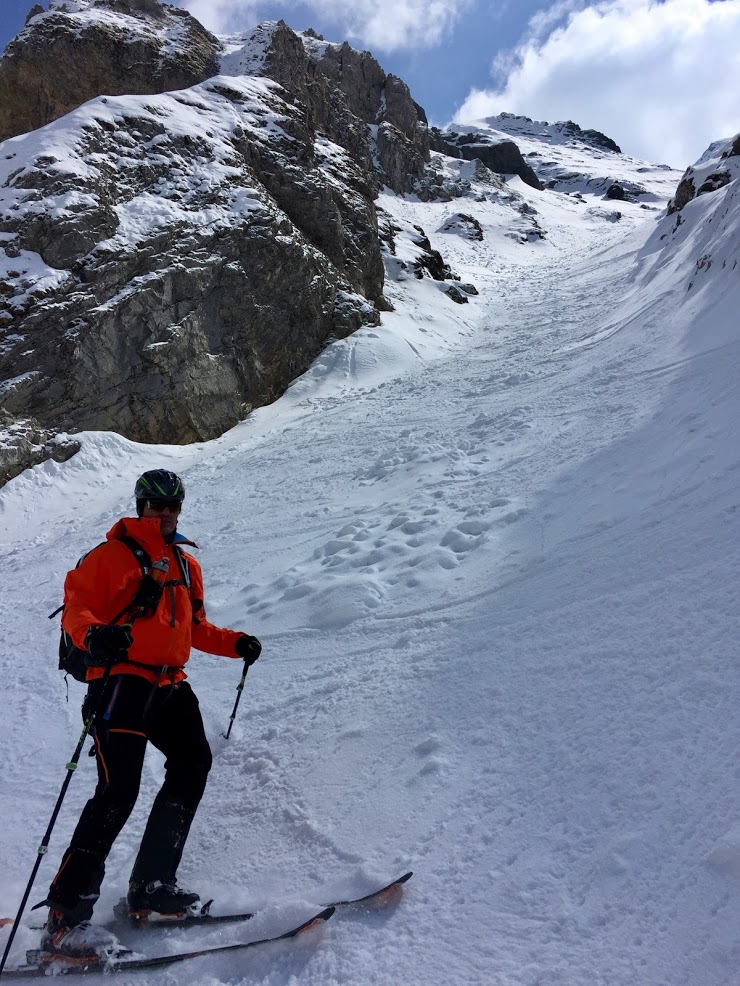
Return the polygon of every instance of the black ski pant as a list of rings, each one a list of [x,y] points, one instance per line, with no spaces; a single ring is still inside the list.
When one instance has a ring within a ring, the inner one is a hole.
[[[193,817],[204,791],[212,760],[196,696],[187,682],[157,687],[139,675],[121,674],[90,685],[82,712],[95,707],[94,734],[98,781],[93,797],[87,802],[49,891],[47,902],[54,909],[63,911],[72,924],[90,918],[104,877],[106,857],[132,811],[138,795],[147,741],[151,743],[166,756],[164,782],[154,801],[131,876],[131,883],[137,887],[155,881],[173,884]]]

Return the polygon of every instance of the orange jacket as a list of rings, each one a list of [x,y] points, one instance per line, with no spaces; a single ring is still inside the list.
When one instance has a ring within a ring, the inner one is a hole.
[[[182,668],[189,660],[191,646],[208,653],[236,658],[235,645],[242,633],[217,627],[206,619],[201,568],[193,556],[183,551],[189,569],[190,587],[169,584],[183,579],[172,545],[167,545],[161,534],[159,518],[123,518],[107,533],[107,541],[90,552],[77,567],[69,572],[65,581],[65,604],[62,625],[77,647],[84,649],[89,627],[111,623],[131,601],[142,581],[141,568],[131,549],[118,539],[124,535],[134,538],[155,562],[166,556],[169,561],[168,579],[155,614],[134,618],[131,633],[133,641],[128,656],[138,664],[119,663],[112,666],[111,673],[127,673],[139,675],[154,683],[167,684],[183,680],[186,676]],[[94,667],[88,670],[87,681],[103,676],[104,668]],[[153,666],[151,670],[139,664]]]

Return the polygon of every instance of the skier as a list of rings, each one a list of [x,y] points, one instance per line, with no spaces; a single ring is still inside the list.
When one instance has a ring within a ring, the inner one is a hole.
[[[164,781],[151,810],[128,885],[128,906],[132,916],[179,915],[197,910],[199,895],[177,886],[176,873],[194,815],[203,794],[212,759],[197,700],[183,671],[192,646],[207,653],[240,658],[250,665],[260,656],[261,643],[251,635],[217,627],[206,618],[200,565],[182,546],[196,546],[176,531],[184,496],[183,484],[175,473],[159,469],[146,472],[135,483],[136,516],[120,519],[107,535],[107,541],[94,549],[66,576],[63,628],[75,644],[86,651],[88,692],[82,712],[96,708],[93,730],[98,776],[95,792],[85,807],[44,902],[50,909],[41,944],[42,950],[77,959],[113,953],[118,945],[114,935],[90,922],[104,874],[106,858],[137,800],[147,741],[166,756]],[[143,575],[140,548],[152,562],[151,571]]]

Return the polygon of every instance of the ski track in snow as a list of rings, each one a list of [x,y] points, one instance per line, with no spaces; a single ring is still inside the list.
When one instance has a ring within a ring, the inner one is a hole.
[[[738,445],[733,430],[740,348],[736,335],[713,347],[710,326],[698,333],[673,284],[636,294],[633,269],[646,236],[643,213],[627,204],[621,227],[605,219],[606,209],[527,189],[549,233],[546,241],[522,246],[501,230],[499,206],[479,204],[475,212],[486,232],[482,244],[437,232],[460,203],[423,204],[382,195],[382,207],[404,221],[422,225],[449,262],[482,292],[462,311],[429,282],[389,285],[398,307],[381,326],[332,345],[286,396],[214,442],[182,449],[141,447],[114,436],[92,434],[75,460],[31,469],[0,492],[3,521],[0,667],[4,693],[0,860],[5,908],[14,913],[79,729],[78,685],[65,706],[55,662],[56,627],[44,618],[59,602],[64,572],[127,508],[135,474],[160,463],[184,473],[188,493],[181,528],[201,543],[210,617],[260,635],[265,655],[251,671],[230,741],[222,739],[240,669],[214,657],[194,654],[191,675],[214,747],[215,767],[182,864],[181,881],[217,898],[218,908],[264,908],[245,929],[199,930],[197,940],[207,944],[274,933],[324,900],[362,892],[410,867],[416,874],[395,907],[351,910],[299,943],[182,966],[181,977],[203,984],[495,984],[499,986],[739,986],[740,849],[737,752]],[[124,889],[149,805],[161,778],[161,757],[149,753],[139,805],[112,853],[98,913],[105,916]],[[92,762],[82,759],[31,900],[40,899],[94,781]],[[174,930],[147,939],[146,951],[175,949],[196,936]],[[27,915],[16,946],[18,954],[38,941]],[[176,972],[130,977],[130,982],[173,983]]]

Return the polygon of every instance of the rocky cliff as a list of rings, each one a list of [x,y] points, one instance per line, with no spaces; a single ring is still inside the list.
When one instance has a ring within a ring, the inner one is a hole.
[[[181,442],[214,436],[244,416],[247,407],[271,401],[311,360],[329,337],[346,335],[364,322],[376,322],[383,281],[375,212],[366,176],[340,146],[315,133],[302,109],[286,102],[278,84],[264,80],[219,77],[182,92],[151,97],[100,97],[43,129],[5,143],[0,169],[0,229],[5,255],[0,320],[4,336],[0,365],[5,409],[68,430],[95,428],[115,430],[137,440]]]

